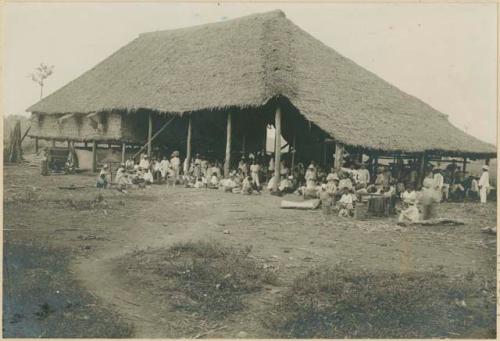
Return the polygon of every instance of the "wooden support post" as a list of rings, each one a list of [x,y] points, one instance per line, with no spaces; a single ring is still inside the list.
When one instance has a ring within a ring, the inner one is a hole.
[[[97,172],[97,141],[94,140],[92,143],[92,172]]]
[[[52,147],[55,147],[56,146],[56,142],[53,138],[51,142],[52,142]]]
[[[35,137],[35,153],[38,153],[39,151],[39,141],[38,137]]]
[[[266,155],[267,149],[267,123],[264,124],[263,136],[262,149],[263,155]]]
[[[335,146],[335,160],[334,167],[336,172],[340,171],[341,167],[342,169],[344,158],[344,147],[342,144],[338,143],[336,143]]]
[[[126,147],[126,143],[124,142],[122,142],[122,150],[121,159],[121,163],[125,163],[125,159]]]
[[[85,146],[83,147],[88,148],[88,144],[85,140],[84,145]]]
[[[296,145],[296,131],[294,132],[293,143],[292,155],[291,166],[291,172],[293,175],[293,171],[295,163]]]
[[[324,140],[323,143],[323,168],[324,166],[326,170],[326,166],[327,152],[327,147],[328,147],[326,143],[325,142]]]
[[[71,143],[69,139],[67,142],[68,151],[69,150],[71,150]]]
[[[465,175],[467,163],[467,157],[464,157],[463,160],[463,171],[464,175]]]
[[[152,138],[152,116],[151,112],[148,116],[148,130],[147,149],[147,154],[149,158],[151,158],[152,150],[152,146],[151,142]]]
[[[227,123],[226,144],[225,158],[224,165],[224,177],[228,179],[230,171],[231,155],[231,137],[232,121],[231,123],[232,117],[231,112],[228,112],[227,117]]]
[[[189,170],[190,164],[191,164],[192,144],[192,119],[191,115],[189,115],[188,122],[187,136],[186,147],[186,157],[184,170],[186,174]]]
[[[278,191],[278,187],[281,181],[280,177],[281,163],[281,111],[279,107],[277,107],[275,115],[275,177],[273,185],[273,191],[276,192]]]
[[[242,156],[244,156],[246,151],[246,135],[247,134],[243,133],[242,140]]]
[[[418,178],[418,182],[417,186],[421,186],[425,177],[425,171],[427,159],[425,152],[421,157],[420,160],[419,173]]]

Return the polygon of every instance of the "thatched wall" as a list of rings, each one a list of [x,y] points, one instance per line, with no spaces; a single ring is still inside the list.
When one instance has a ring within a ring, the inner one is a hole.
[[[122,141],[122,117],[120,113],[100,113],[92,120],[81,114],[76,114],[68,118],[61,120],[64,115],[33,114],[31,120],[32,127],[28,136],[50,139],[63,140],[89,141],[94,140],[105,142]]]

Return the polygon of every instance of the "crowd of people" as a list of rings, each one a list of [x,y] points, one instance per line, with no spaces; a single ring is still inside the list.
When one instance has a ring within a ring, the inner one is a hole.
[[[479,199],[484,204],[490,189],[488,167],[484,165],[481,177],[467,176],[452,162],[444,169],[428,164],[426,168],[427,172],[420,187],[417,166],[411,162],[371,167],[366,163],[352,161],[348,163],[348,167],[326,169],[312,160],[306,168],[303,163],[299,162],[291,167],[288,159],[281,160],[279,181],[275,176],[274,157],[262,154],[243,156],[229,173],[228,177],[223,176],[222,164],[219,160],[209,159],[198,154],[188,162],[186,158],[182,163],[178,151],[174,151],[169,157],[149,159],[147,155],[142,154],[138,163],[130,158],[117,169],[114,182],[118,189],[124,191],[134,186],[143,187],[153,184],[164,184],[175,187],[180,185],[190,188],[218,189],[235,194],[259,194],[266,190],[275,195],[294,193],[306,199],[320,199],[323,209],[327,212],[335,212],[342,216],[353,216],[356,203],[374,196],[386,197],[393,208],[399,203],[401,210],[400,220],[415,220],[418,215],[426,217],[432,216],[434,203],[452,200]],[[97,181],[97,187],[106,188],[110,182],[110,168],[104,164]]]

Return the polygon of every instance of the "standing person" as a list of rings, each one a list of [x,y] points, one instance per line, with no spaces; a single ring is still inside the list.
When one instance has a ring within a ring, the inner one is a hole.
[[[170,164],[171,168],[173,171],[173,180],[174,188],[179,179],[180,172],[180,168],[181,162],[179,157],[179,153],[178,151],[174,151],[171,156]]]
[[[253,185],[256,186],[257,189],[260,189],[259,173],[260,169],[260,165],[253,159],[250,167],[250,171],[252,182]]]
[[[159,165],[160,170],[162,179],[164,181],[166,181],[168,173],[168,171],[170,167],[170,163],[167,158],[167,156],[163,156],[163,158]]]
[[[370,175],[369,171],[366,167],[366,164],[362,163],[359,170],[357,172],[357,179],[358,183],[368,185],[370,182]]]
[[[483,172],[479,180],[478,185],[479,189],[480,201],[482,204],[487,202],[487,197],[488,191],[490,187],[489,178],[489,171],[488,173],[489,167],[485,164],[482,168]]]
[[[243,155],[240,160],[238,166],[238,170],[240,170],[244,176],[247,176],[248,174],[248,165],[246,161],[245,156]]]
[[[433,174],[434,188],[439,195],[440,199],[440,202],[442,199],[443,190],[444,182],[444,178],[442,174],[441,173],[441,169],[439,168],[435,168],[433,171],[434,175]]]

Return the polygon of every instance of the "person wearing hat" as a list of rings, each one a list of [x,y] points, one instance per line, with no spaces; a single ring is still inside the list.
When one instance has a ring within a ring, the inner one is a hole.
[[[482,204],[487,202],[487,198],[488,192],[490,188],[489,177],[489,167],[485,164],[482,168],[483,172],[480,178],[478,183],[479,191],[480,201]]]
[[[139,165],[143,170],[150,168],[150,164],[149,159],[147,155],[143,154],[140,161]]]

